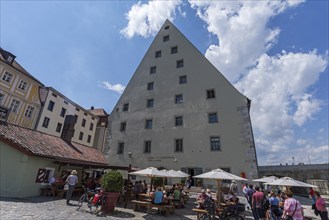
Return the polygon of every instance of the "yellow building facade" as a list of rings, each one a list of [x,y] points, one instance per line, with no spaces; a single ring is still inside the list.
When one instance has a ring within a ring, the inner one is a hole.
[[[15,61],[15,56],[9,52],[4,50],[0,47],[0,100],[1,120],[5,120],[8,122],[28,128],[34,129],[37,123],[38,118],[41,107],[39,96],[39,87],[44,85],[36,79],[31,75],[21,66]]]

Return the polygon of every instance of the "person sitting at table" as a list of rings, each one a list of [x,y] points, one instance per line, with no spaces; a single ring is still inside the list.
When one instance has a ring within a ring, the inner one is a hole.
[[[197,199],[198,206],[196,207],[199,208],[204,209],[204,202],[208,196],[207,195],[204,189],[201,190],[201,195],[200,193]]]
[[[211,199],[214,200],[211,194],[211,190],[209,189],[207,189],[206,192],[207,196]]]
[[[154,194],[154,198],[153,203],[156,204],[165,204],[164,201],[164,195],[161,189],[161,187],[157,187],[157,189]]]

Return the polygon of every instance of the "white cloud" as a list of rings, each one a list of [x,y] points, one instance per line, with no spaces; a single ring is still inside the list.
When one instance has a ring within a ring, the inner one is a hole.
[[[116,93],[122,94],[125,88],[126,87],[120,84],[117,84],[113,85],[108,82],[103,81],[103,82],[100,83],[100,87],[113,91],[118,92]]]
[[[150,1],[146,4],[142,4],[139,2],[131,7],[130,11],[126,15],[128,22],[128,26],[121,30],[122,35],[127,38],[131,38],[135,36],[135,35],[139,35],[145,37],[151,36],[155,35],[163,24],[166,19],[173,20],[175,13],[176,7],[180,5],[183,2],[179,0],[180,1]]]

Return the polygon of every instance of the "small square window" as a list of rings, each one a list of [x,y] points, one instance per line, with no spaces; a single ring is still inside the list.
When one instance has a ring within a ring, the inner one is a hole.
[[[153,108],[154,106],[154,99],[148,99],[147,102],[147,108]]]
[[[183,103],[183,95],[179,94],[180,95],[176,95],[175,98],[175,102],[176,104]]]
[[[42,127],[47,128],[48,128],[49,122],[50,122],[50,118],[46,117],[45,117],[43,122]]]
[[[151,82],[147,84],[147,90],[150,91],[148,90],[153,90],[154,88],[154,82]]]
[[[35,108],[31,106],[27,106],[25,113],[25,117],[30,118],[32,118],[34,110],[35,110]]]
[[[52,96],[56,98],[57,98],[57,94],[53,93],[52,92]]]
[[[171,54],[175,54],[178,53],[178,47],[176,46],[172,47],[171,48]]]
[[[175,126],[183,126],[183,116],[176,116],[175,119]]]
[[[150,66],[150,74],[155,74],[156,72],[156,66],[152,66],[151,68]]]
[[[175,139],[175,152],[183,152],[183,139]]]
[[[62,107],[60,115],[61,117],[65,117],[66,111],[66,110],[67,109],[63,108]]]
[[[52,101],[50,101],[48,105],[48,108],[47,109],[52,112],[54,108],[55,103]]]
[[[218,122],[217,113],[209,113],[208,116],[208,122],[211,123],[217,123]]]
[[[207,90],[207,97],[208,99],[215,98],[215,90],[213,89],[209,89],[211,90]]]
[[[8,83],[10,83],[12,79],[13,76],[14,75],[8,72],[5,72],[3,76],[2,75],[2,80]]]
[[[64,100],[64,104],[66,104],[67,106],[68,103],[69,102]]]
[[[121,122],[120,127],[120,131],[126,131],[126,122]]]
[[[144,153],[151,153],[151,141],[145,141],[144,144]]]
[[[169,26],[165,26],[164,29],[167,30],[169,29]]]
[[[88,135],[87,140],[88,143],[92,142],[91,141],[91,135]]]
[[[184,67],[184,60],[180,60],[176,61],[176,68],[180,68]]]
[[[167,35],[163,37],[163,42],[165,42],[169,41],[169,35]]]
[[[123,107],[122,111],[128,111],[129,107],[129,103],[125,103],[124,105],[123,103]]]
[[[145,122],[145,129],[152,129],[153,125],[153,120],[151,119],[147,119]]]
[[[80,132],[79,135],[79,140],[83,140],[83,134],[84,136],[83,132]]]
[[[160,51],[156,51],[155,54],[155,58],[160,58],[162,54],[161,53],[161,49]]]
[[[220,151],[220,138],[218,137],[210,137],[211,151]]]
[[[25,91],[26,91],[28,83],[26,81],[22,80],[20,80],[18,87],[20,90]]]
[[[120,142],[119,141],[118,146],[117,154],[123,154],[124,152],[124,142]]]
[[[184,76],[180,76],[179,79],[179,84],[186,84],[187,82],[187,77],[185,74]]]
[[[56,132],[60,133],[62,128],[62,124],[60,123],[58,123],[56,128]]]
[[[75,110],[79,112],[81,110],[79,108],[75,108],[77,109]]]

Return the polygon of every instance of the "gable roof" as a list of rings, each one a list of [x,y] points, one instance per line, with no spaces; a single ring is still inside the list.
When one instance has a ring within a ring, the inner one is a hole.
[[[107,167],[108,163],[102,152],[97,149],[89,147],[76,143],[68,143],[58,137],[50,135],[37,131],[18,126],[13,124],[2,121],[0,121],[0,141],[5,143],[18,150],[28,155],[48,158],[55,159],[57,163],[67,163],[81,165],[92,166],[96,166]]]

